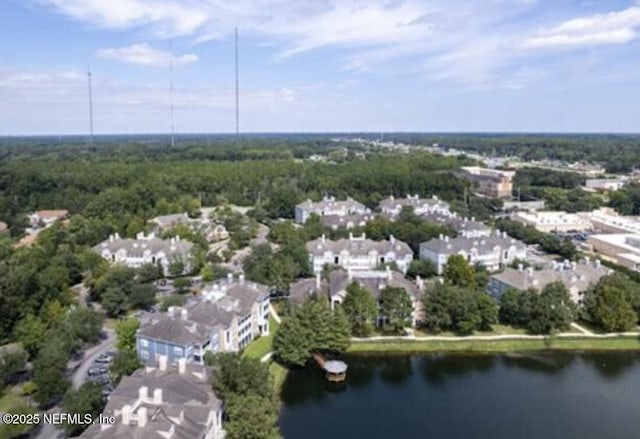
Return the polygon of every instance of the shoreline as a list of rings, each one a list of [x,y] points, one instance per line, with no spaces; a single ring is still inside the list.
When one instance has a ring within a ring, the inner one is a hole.
[[[516,353],[522,351],[612,351],[616,350],[625,351],[640,351],[640,334],[634,333],[625,333],[621,334],[559,334],[551,336],[517,335],[485,336],[451,337],[374,337],[370,339],[352,339],[352,344],[346,352],[348,354],[357,354],[376,353],[381,354],[441,352],[494,353]]]

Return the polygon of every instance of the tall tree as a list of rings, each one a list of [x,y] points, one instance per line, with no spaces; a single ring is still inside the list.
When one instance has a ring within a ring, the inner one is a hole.
[[[54,339],[49,341],[42,347],[33,363],[33,380],[37,389],[33,399],[41,404],[47,404],[62,396],[69,387],[70,383],[66,378],[66,373],[68,359],[68,355],[61,343]]]
[[[380,293],[380,313],[385,320],[385,326],[389,327],[392,331],[399,332],[404,330],[404,328],[412,324],[413,306],[411,298],[404,288],[386,287]]]
[[[378,311],[376,301],[366,289],[354,281],[346,288],[346,295],[342,307],[350,323],[352,334],[359,337],[366,337],[370,335],[374,327]]]
[[[608,276],[603,278],[592,288],[587,292],[584,301],[584,306],[586,314],[598,325],[607,332],[618,332],[627,331],[635,327],[638,321],[638,316],[632,306],[627,290],[620,287],[623,285]]]
[[[99,383],[91,382],[84,382],[77,391],[71,390],[63,397],[62,407],[65,413],[82,415],[90,414],[95,420],[103,409],[106,404],[102,395],[102,387]],[[63,425],[65,430],[70,436],[77,436],[89,426],[81,423],[67,423]]]
[[[116,338],[117,336],[116,345],[117,349],[122,350],[136,350],[136,333],[140,326],[139,320],[133,317],[128,318],[117,322],[115,326]]]
[[[456,255],[449,256],[446,266],[445,264],[443,275],[446,283],[463,288],[474,288],[477,282],[475,268],[468,263],[462,255]]]
[[[46,327],[39,318],[36,317],[32,314],[28,314],[26,317],[19,321],[15,329],[15,337],[25,348],[31,357],[35,357],[40,347],[44,340],[44,336],[46,332]]]

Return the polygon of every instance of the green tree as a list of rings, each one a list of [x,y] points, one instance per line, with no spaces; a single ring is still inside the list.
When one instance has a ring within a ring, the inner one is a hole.
[[[70,414],[77,414],[82,416],[87,414],[91,414],[92,418],[96,419],[103,409],[105,404],[102,394],[102,387],[99,383],[91,382],[84,382],[77,391],[72,390],[66,393],[63,399],[62,406],[64,412]],[[64,424],[65,431],[71,436],[76,436],[83,432],[89,426],[81,423],[75,424],[68,423]]]
[[[136,351],[133,349],[128,349],[124,350],[120,350],[114,357],[109,369],[110,374],[114,382],[118,383],[122,377],[130,375],[138,369],[143,366],[137,355]]]
[[[160,307],[160,311],[165,312],[167,311],[169,307],[174,306],[183,306],[186,301],[185,296],[178,294],[173,294],[163,298]]]
[[[586,312],[594,322],[607,332],[621,332],[630,330],[636,326],[638,320],[638,316],[631,305],[628,294],[614,278],[613,282],[608,276],[603,278],[591,289],[585,295],[584,303]]]
[[[15,330],[15,337],[25,348],[31,357],[35,357],[44,338],[46,332],[46,328],[39,318],[38,318],[32,314],[29,314],[17,323]]]
[[[0,396],[1,394],[5,383],[9,381],[16,373],[26,370],[28,354],[21,346],[16,344],[17,345],[8,346],[0,351]]]
[[[60,342],[54,339],[47,342],[42,348],[33,362],[33,381],[38,389],[34,395],[34,400],[40,404],[47,404],[55,400],[63,395],[69,387],[70,383],[66,378],[66,373],[68,358],[68,354]]]
[[[468,263],[462,255],[456,255],[449,256],[446,266],[445,264],[443,275],[446,283],[463,288],[475,288],[477,281],[475,268]]]
[[[352,334],[359,337],[366,337],[370,335],[374,327],[378,311],[376,301],[366,289],[353,281],[347,288],[345,298],[342,304],[342,308],[348,319],[351,327]]]
[[[437,270],[435,266],[431,261],[425,260],[416,259],[411,261],[407,273],[407,277],[415,280],[418,276],[424,279],[431,278],[437,276]]]
[[[161,278],[162,276],[162,272],[156,264],[152,264],[148,263],[150,264],[145,264],[138,268],[137,273],[136,279],[139,283],[144,284],[151,283]]]
[[[411,298],[404,288],[386,287],[380,291],[380,308],[379,313],[384,318],[384,326],[396,332],[401,332],[406,327],[412,324],[413,307]]]
[[[173,283],[174,288],[175,288],[178,293],[183,294],[187,293],[191,286],[191,280],[187,277],[179,277],[181,278],[176,278]]]
[[[502,323],[507,325],[522,326],[526,325],[530,312],[530,297],[538,292],[523,292],[513,289],[508,289],[501,297],[499,303],[499,321]]]
[[[211,364],[218,370],[218,378],[213,382],[214,389],[219,396],[224,399],[233,394],[244,395],[257,394],[263,397],[270,397],[273,392],[272,380],[267,365],[254,358],[246,357],[233,353],[221,353],[213,356]]]
[[[215,280],[215,274],[213,269],[210,265],[206,264],[208,265],[204,265],[200,272],[200,276],[201,276],[203,281],[206,282],[210,282],[214,280]]]
[[[136,350],[136,333],[140,326],[139,320],[133,317],[126,318],[128,319],[118,321],[115,326],[116,338],[116,346],[118,350]]]
[[[176,258],[169,262],[170,263],[168,267],[168,272],[171,277],[177,277],[183,275],[185,270],[185,262],[180,258]]]
[[[84,343],[91,344],[97,343],[102,335],[103,329],[104,318],[102,314],[86,307],[78,307],[71,311],[67,317],[67,322],[74,337],[80,340]]]
[[[539,295],[532,295],[531,313],[528,320],[526,326],[529,331],[536,334],[548,334],[556,331],[568,329],[576,314],[576,306],[571,300],[567,291],[563,284],[559,282],[555,282],[545,286]]]
[[[102,307],[107,315],[111,317],[117,316],[127,310],[128,306],[128,299],[126,294],[124,290],[120,288],[115,287],[113,288],[108,288],[103,294],[101,299],[101,303]]]
[[[476,294],[477,308],[480,319],[479,325],[476,328],[482,331],[490,331],[493,325],[498,322],[498,308],[495,301],[490,296],[483,292],[478,291]]]
[[[229,439],[279,439],[282,437],[276,425],[278,418],[278,412],[277,405],[272,399],[254,394],[248,395],[233,395],[227,399],[225,405],[227,420],[225,424],[226,437]]]
[[[440,284],[436,284],[426,289],[423,300],[424,310],[424,316],[421,324],[430,331],[435,332],[440,332],[448,329],[452,327],[452,319],[449,310],[451,302],[451,296],[449,288]]]
[[[131,293],[128,298],[128,301],[131,307],[141,309],[145,309],[155,304],[156,301],[155,296],[155,288],[150,284],[141,284],[133,286]]]

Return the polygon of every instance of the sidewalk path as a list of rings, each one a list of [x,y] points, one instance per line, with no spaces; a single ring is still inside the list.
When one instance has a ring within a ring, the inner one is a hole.
[[[377,336],[365,338],[352,337],[352,342],[390,341],[400,341],[404,340],[411,341],[481,341],[504,340],[542,340],[548,338],[550,335],[539,335],[506,334],[502,335],[496,335],[450,336],[417,336],[413,335],[403,336]],[[582,334],[570,333],[561,333],[553,335],[553,337],[560,338],[598,339],[640,336],[640,332],[623,332],[621,333],[610,333],[602,334],[586,333]]]
[[[592,335],[595,334],[591,331],[576,323],[572,323],[571,326],[573,328],[579,331],[584,334],[588,335]]]

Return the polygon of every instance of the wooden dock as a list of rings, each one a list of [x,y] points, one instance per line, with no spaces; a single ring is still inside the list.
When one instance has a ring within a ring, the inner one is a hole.
[[[341,361],[335,360],[326,360],[321,354],[317,353],[313,353],[313,358],[321,368],[325,371],[325,375],[328,381],[333,382],[343,382],[346,378],[347,364]]]

